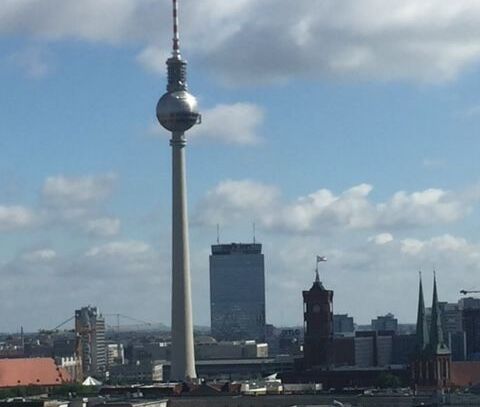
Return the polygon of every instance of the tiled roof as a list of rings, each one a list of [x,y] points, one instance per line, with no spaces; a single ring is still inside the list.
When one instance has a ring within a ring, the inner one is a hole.
[[[65,369],[56,366],[53,358],[34,358],[26,359],[0,359],[0,388],[35,385],[42,386],[48,386],[59,385],[72,382],[71,377]]]

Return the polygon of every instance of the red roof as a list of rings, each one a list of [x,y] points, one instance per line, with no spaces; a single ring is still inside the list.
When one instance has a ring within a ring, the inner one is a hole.
[[[451,373],[452,383],[458,386],[467,386],[474,385],[480,383],[480,362],[470,361],[466,361],[464,362],[452,362],[451,367]]]
[[[73,382],[68,372],[63,368],[56,366],[54,359],[50,358],[32,358],[30,359],[0,359],[0,388],[24,386],[34,385],[41,386],[51,386]]]

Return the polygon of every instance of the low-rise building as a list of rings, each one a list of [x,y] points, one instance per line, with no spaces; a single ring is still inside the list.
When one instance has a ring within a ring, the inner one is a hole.
[[[121,365],[114,365],[109,368],[109,380],[113,383],[151,383],[163,381],[163,363],[159,361],[146,361]]]
[[[252,340],[253,341],[233,341],[229,342],[204,341],[195,344],[195,354],[197,360],[226,359],[240,359],[245,358],[249,359],[256,358],[266,358],[269,356],[268,351],[268,343],[258,343]]]

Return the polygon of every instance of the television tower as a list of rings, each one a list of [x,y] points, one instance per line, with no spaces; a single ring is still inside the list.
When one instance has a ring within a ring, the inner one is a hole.
[[[194,350],[189,252],[185,154],[186,139],[185,132],[200,121],[201,116],[198,111],[196,98],[187,91],[186,75],[187,71],[187,62],[181,57],[179,40],[178,19],[178,0],[173,0],[173,46],[172,55],[166,62],[168,74],[167,92],[160,98],[156,108],[156,115],[161,125],[172,133],[170,144],[172,148],[172,320],[171,324],[172,336],[170,380],[186,381],[196,378]]]

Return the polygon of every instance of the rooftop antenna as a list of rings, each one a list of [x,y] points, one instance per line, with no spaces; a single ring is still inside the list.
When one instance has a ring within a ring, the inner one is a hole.
[[[180,45],[179,30],[178,25],[179,27],[178,10],[178,0],[172,0],[173,2],[173,49],[172,56],[180,58]]]
[[[253,242],[255,245],[256,241],[256,225],[254,221],[253,223]]]
[[[219,244],[220,240],[220,227],[218,223],[217,223],[216,227],[217,233],[217,244]]]

